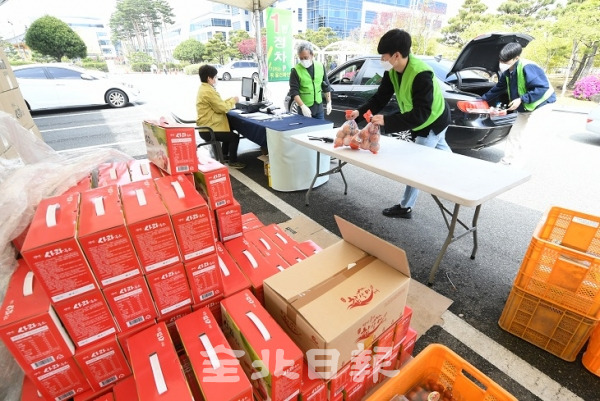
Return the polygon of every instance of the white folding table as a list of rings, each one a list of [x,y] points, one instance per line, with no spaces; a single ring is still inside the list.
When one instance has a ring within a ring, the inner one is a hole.
[[[434,149],[392,137],[381,136],[380,150],[376,155],[366,150],[354,150],[346,146],[334,148],[333,144],[309,139],[306,133],[291,136],[292,141],[298,144],[317,151],[317,160],[316,171],[313,182],[321,176],[340,173],[345,185],[345,195],[347,191],[347,184],[342,171],[344,165],[349,163],[401,183],[412,186],[432,195],[442,214],[448,230],[448,235],[431,269],[428,282],[432,284],[439,266],[449,244],[472,232],[473,238],[473,249],[470,259],[474,259],[477,249],[477,220],[483,203],[529,180],[531,176],[529,172],[523,170],[457,154]],[[327,154],[338,159],[338,165],[326,172],[319,172],[319,153]],[[460,206],[475,207],[471,225],[459,219]],[[441,203],[440,198],[455,203],[452,212]],[[309,206],[309,198],[313,185],[306,192],[305,202]],[[465,231],[455,236],[457,222]],[[334,138],[337,130],[333,129],[327,137]]]

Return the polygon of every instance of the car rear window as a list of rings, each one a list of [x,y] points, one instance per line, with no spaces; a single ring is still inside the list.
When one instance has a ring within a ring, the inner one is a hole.
[[[14,73],[17,78],[24,79],[46,79],[46,75],[43,68],[39,67],[33,67],[31,68],[27,68],[16,70],[15,69]]]
[[[81,79],[81,73],[77,71],[72,70],[63,68],[51,67],[47,67],[49,72],[54,79]]]

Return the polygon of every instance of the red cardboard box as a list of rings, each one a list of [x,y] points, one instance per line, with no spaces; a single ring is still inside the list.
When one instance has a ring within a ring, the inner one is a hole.
[[[191,364],[190,359],[183,349],[178,351],[179,361],[191,393],[194,400],[199,400],[204,401],[204,398],[202,392],[194,375],[194,372]]]
[[[293,265],[307,258],[307,256],[302,253],[297,247],[293,246],[289,246],[284,249],[277,251],[277,254],[286,261],[289,266]]]
[[[300,392],[302,373],[303,356],[302,352],[287,335],[258,301],[250,291],[244,290],[221,301],[224,331],[232,349],[243,350],[245,354],[242,358],[242,366],[250,378],[256,371],[255,366],[262,366],[259,378],[251,380],[255,392],[263,399],[269,399],[275,401],[289,400]]]
[[[247,231],[262,227],[264,226],[263,224],[254,213],[250,212],[249,212],[242,215],[242,227],[244,232]]]
[[[117,332],[115,322],[101,291],[97,289],[95,290],[66,300],[55,304],[56,311],[72,339],[78,347],[82,347],[91,344]]]
[[[121,331],[129,330],[145,322],[154,320],[157,316],[156,309],[146,281],[143,276],[139,276],[118,283],[105,288],[103,292],[110,309]]]
[[[51,305],[49,299],[37,280],[22,259],[19,259],[17,268],[10,278],[2,306],[0,308],[0,337],[17,362],[26,373],[39,369],[70,356],[74,354],[74,346]]]
[[[136,382],[134,376],[130,376],[123,380],[118,382],[113,388],[114,401],[135,401],[140,400],[137,393]]]
[[[190,307],[192,303],[192,298],[183,263],[176,264],[178,265],[168,267],[147,275],[147,279],[149,287],[157,308],[159,319],[168,314],[176,311],[185,307]]]
[[[205,401],[252,401],[252,387],[240,365],[235,353],[231,348],[220,328],[219,323],[209,309],[205,307],[178,320],[176,324],[179,333],[185,350],[190,359],[197,381],[202,390]]]
[[[408,332],[410,326],[410,322],[412,317],[412,309],[407,304],[404,309],[403,314],[396,324],[395,336],[394,337],[394,345],[402,342]]]
[[[268,278],[274,275],[280,271],[273,264],[266,260],[258,250],[243,236],[224,243],[224,245],[236,262],[242,271],[247,277],[251,284],[252,291],[262,304],[264,299],[263,292],[263,281]]]
[[[90,387],[83,374],[75,362],[72,357],[68,357],[33,372],[29,373],[29,377],[40,392],[42,393],[46,400],[65,400],[76,395],[87,391]]]
[[[402,346],[399,354],[398,361],[396,368],[399,368],[411,358],[413,353],[414,348],[417,338],[417,332],[411,327],[409,327],[409,330],[402,343]]]
[[[97,171],[98,174],[97,187],[101,187],[111,185],[123,185],[131,182],[131,178],[129,173],[128,164],[127,162],[115,162],[111,163],[103,163],[98,166]]]
[[[130,357],[128,343],[129,339],[134,335],[156,324],[158,322],[154,319],[148,321],[129,330],[123,332],[117,333],[117,339],[126,358],[129,363]]]
[[[141,274],[139,263],[132,243],[125,225],[117,185],[111,185],[86,191],[81,193],[79,220],[79,228],[77,238],[97,279],[101,286],[107,286],[134,276]]]
[[[307,240],[302,242],[298,243],[296,247],[307,257],[309,257],[321,251],[323,249],[317,244],[311,240]]]
[[[74,194],[78,193],[91,189],[92,187],[92,180],[91,175],[87,175],[87,176],[83,178],[73,186],[66,190],[63,194],[69,194],[67,193]]]
[[[241,214],[241,205],[233,198],[233,203],[219,208],[215,210],[215,218],[219,235],[219,239],[223,242],[241,236],[243,232]]]
[[[395,324],[385,331],[377,338],[373,347],[373,366],[378,366],[385,362],[383,361],[388,361],[393,351],[394,343],[394,337],[396,329]]]
[[[195,172],[198,166],[196,136],[194,128],[189,126],[171,124],[162,119],[159,121],[149,120],[143,122],[143,127],[148,159],[158,166],[162,170],[171,175]]]
[[[193,304],[205,303],[213,299],[218,298],[223,296],[223,281],[221,277],[221,271],[216,253],[215,253],[184,263],[185,269],[193,297]]]
[[[361,401],[366,393],[366,388],[364,382],[357,382],[359,383],[354,383],[350,386],[344,391],[344,401]]]
[[[338,370],[334,377],[333,377],[327,381],[328,391],[328,399],[335,399],[341,394],[343,394],[343,390],[348,387],[349,387],[352,382],[351,372],[352,373],[351,367],[352,365],[351,363],[347,363]]]
[[[242,290],[251,288],[250,282],[246,276],[242,272],[237,264],[230,254],[220,242],[216,242],[216,248],[220,270],[223,282],[224,296],[227,297]]]
[[[244,237],[250,242],[264,255],[267,253],[273,253],[280,249],[271,239],[269,236],[260,229],[254,229],[256,230],[251,230],[244,233]]]
[[[148,179],[154,179],[162,177],[163,175],[158,167],[147,159],[135,159],[127,163],[127,165],[131,179],[131,182],[140,181]]]
[[[198,171],[194,173],[194,178],[197,190],[205,197],[211,210],[215,210],[221,207],[232,204],[234,200],[228,168],[220,163],[216,163],[203,164],[198,166]]]
[[[128,230],[142,266],[146,273],[168,266],[176,264],[181,260],[178,246],[168,212],[162,201],[153,181],[145,180],[124,185],[120,187],[122,203]]]
[[[192,312],[192,308],[189,306],[182,308],[170,313],[159,319],[159,322],[164,322],[167,326],[173,343],[177,351],[183,350],[183,348],[179,334],[176,327],[176,321]]]
[[[299,398],[303,401],[327,401],[327,385],[325,381],[312,370],[304,360],[303,365],[302,385]]]
[[[170,214],[182,256],[184,261],[192,260],[214,252],[214,238],[211,217],[211,212],[202,196],[197,192],[192,183],[185,176],[178,175],[174,176],[168,176],[155,180],[156,186]]]
[[[297,241],[293,239],[278,225],[273,223],[266,226],[260,227],[260,231],[261,231],[273,241],[279,249],[284,250],[293,246],[297,245]]]
[[[20,401],[45,401],[44,397],[38,390],[31,379],[25,375],[22,383],[21,396]]]
[[[79,194],[67,194],[42,200],[35,213],[21,253],[53,302],[57,302],[92,290],[97,287],[96,281],[81,249],[76,239]]]
[[[111,336],[110,338],[79,349],[76,352],[74,358],[84,374],[92,388],[92,390],[97,392],[102,390],[124,378],[132,374],[124,354],[117,340],[116,336]]]
[[[192,396],[181,367],[178,356],[170,337],[169,332],[164,321],[131,337],[129,344],[132,370],[135,377],[136,386],[139,399],[145,401],[193,401]]]
[[[221,296],[217,298],[204,303],[198,304],[194,304],[192,307],[192,311],[196,311],[203,308],[208,308],[212,314],[219,324],[222,320],[222,316],[220,302],[225,297]]]

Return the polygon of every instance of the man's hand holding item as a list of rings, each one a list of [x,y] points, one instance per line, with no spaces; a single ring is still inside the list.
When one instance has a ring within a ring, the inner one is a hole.
[[[326,105],[326,114],[328,115],[330,114],[332,110],[332,106],[331,101],[328,101]]]
[[[304,104],[301,107],[302,114],[307,117],[312,117],[312,114],[310,108]]]

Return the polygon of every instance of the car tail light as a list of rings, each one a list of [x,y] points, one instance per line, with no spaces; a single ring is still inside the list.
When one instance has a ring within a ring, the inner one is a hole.
[[[457,106],[462,112],[469,113],[475,113],[479,114],[484,113],[490,113],[488,102],[484,100],[478,100],[476,101],[458,101]]]

